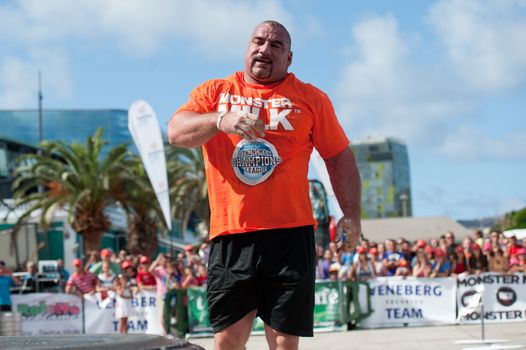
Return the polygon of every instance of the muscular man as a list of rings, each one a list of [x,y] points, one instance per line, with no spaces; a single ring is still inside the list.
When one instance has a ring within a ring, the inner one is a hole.
[[[265,332],[270,349],[297,349],[300,336],[313,336],[314,279],[315,273],[314,221],[309,197],[308,162],[314,146],[324,160],[344,216],[337,224],[339,234],[346,232],[339,249],[351,249],[356,245],[360,232],[360,179],[348,140],[337,119],[328,96],[313,86],[300,81],[288,69],[292,62],[291,39],[285,27],[276,21],[265,21],[257,26],[251,36],[245,56],[244,70],[224,79],[210,80],[197,87],[191,94],[189,99],[172,117],[168,129],[170,144],[186,147],[203,146],[211,211],[210,236],[212,243],[209,260],[209,277],[207,290],[210,319],[215,335],[215,349],[244,349],[255,317],[259,316],[265,323]]]

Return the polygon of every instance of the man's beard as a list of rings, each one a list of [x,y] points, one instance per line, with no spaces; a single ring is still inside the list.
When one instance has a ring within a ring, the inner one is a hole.
[[[256,64],[259,62],[255,60],[254,61],[251,67],[251,71],[253,75],[257,78],[264,79],[270,78],[272,75],[273,67],[272,63],[268,63],[269,67],[267,68],[260,67],[256,67]]]

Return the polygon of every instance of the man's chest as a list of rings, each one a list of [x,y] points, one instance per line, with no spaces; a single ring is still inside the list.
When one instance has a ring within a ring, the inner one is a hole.
[[[217,111],[241,111],[253,114],[265,123],[265,131],[269,133],[299,134],[309,134],[312,127],[313,117],[310,106],[299,96],[276,92],[261,94],[256,93],[250,90],[236,90],[230,91],[226,90],[219,93],[216,97]]]

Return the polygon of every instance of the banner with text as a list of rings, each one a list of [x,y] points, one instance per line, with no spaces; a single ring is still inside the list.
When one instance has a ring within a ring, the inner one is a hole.
[[[69,335],[82,333],[82,304],[81,300],[78,296],[59,293],[33,293],[19,295],[15,294],[11,295],[12,305],[13,311],[19,312],[22,317],[22,335]]]
[[[344,315],[345,313],[345,308],[344,303],[346,294],[344,291],[342,282],[334,281],[316,281],[315,288],[314,326],[314,331],[330,330],[328,331],[339,330],[346,330],[347,327]]]
[[[131,307],[130,314],[128,318],[128,333],[141,333],[163,335],[163,330],[161,317],[162,311],[155,292],[143,291],[133,296],[131,303]],[[100,294],[84,295],[85,309],[85,330],[86,334],[114,333],[118,333],[118,328],[119,320],[115,315],[115,300],[112,296],[101,301]]]
[[[162,211],[168,229],[171,229],[170,201],[167,174],[166,161],[162,136],[157,117],[155,112],[149,103],[143,100],[133,102],[128,111],[128,127],[137,148],[145,169]]]
[[[441,324],[454,324],[456,320],[455,316],[456,288],[455,280],[451,278],[436,278],[432,279],[408,277],[379,277],[369,280],[371,291],[371,301],[373,313],[361,322],[362,328],[417,326]]]
[[[315,290],[314,331],[322,331],[345,330],[347,326],[344,319],[344,294],[338,281],[316,281]],[[188,315],[189,330],[191,334],[208,333],[212,334],[212,329],[209,322],[208,307],[206,296],[206,289],[199,287],[187,289]],[[258,334],[264,332],[264,324],[261,319],[256,318],[252,330],[252,334]]]
[[[514,322],[526,320],[526,274],[505,275],[492,273],[485,273],[478,275],[459,276],[457,283],[458,292],[457,295],[457,301],[460,317],[459,322],[466,323],[480,322],[480,311],[466,309],[471,298],[477,294],[481,294],[481,300],[484,305],[484,319],[488,322]]]

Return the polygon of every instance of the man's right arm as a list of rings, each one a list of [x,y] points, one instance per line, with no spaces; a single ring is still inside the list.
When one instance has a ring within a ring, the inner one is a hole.
[[[171,145],[189,148],[198,147],[202,145],[212,138],[218,131],[222,131],[228,134],[236,134],[246,139],[253,140],[264,135],[264,123],[254,115],[249,113],[227,112],[218,124],[218,115],[216,112],[201,114],[189,111],[179,111],[173,115],[168,125],[168,138]]]
[[[217,128],[216,124],[218,116],[215,112],[212,113],[200,114],[188,111],[180,111],[173,115],[168,125],[168,138],[171,145],[190,148],[200,146],[205,143],[219,131]]]

